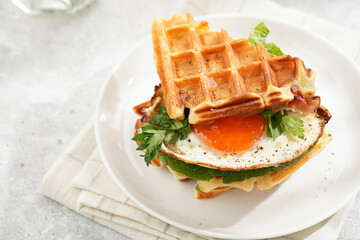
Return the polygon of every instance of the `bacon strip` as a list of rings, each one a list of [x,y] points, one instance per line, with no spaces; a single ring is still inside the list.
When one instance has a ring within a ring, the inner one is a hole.
[[[291,90],[294,95],[294,99],[290,102],[288,104],[286,108],[292,110],[306,114],[313,112],[320,107],[320,98],[319,96],[315,96],[311,98],[305,98],[302,94],[298,87],[295,85],[291,87]]]

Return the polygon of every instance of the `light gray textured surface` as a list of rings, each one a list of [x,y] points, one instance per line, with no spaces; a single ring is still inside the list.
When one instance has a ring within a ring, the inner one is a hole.
[[[150,1],[134,0],[120,1],[102,0],[96,2],[88,8],[74,16],[59,15],[53,16],[30,17],[23,14],[8,1],[0,1],[0,108],[3,112],[0,123],[0,239],[120,239],[121,235],[71,211],[61,205],[42,196],[38,191],[43,175],[93,113],[98,92],[109,71],[121,60],[134,44],[149,34],[152,21],[157,15],[170,16],[175,6],[179,1],[154,0]],[[275,2],[302,10],[360,31],[360,22],[358,14],[360,10],[360,2],[356,0],[347,1],[277,0]],[[360,199],[359,196],[345,223],[339,239],[360,239]]]

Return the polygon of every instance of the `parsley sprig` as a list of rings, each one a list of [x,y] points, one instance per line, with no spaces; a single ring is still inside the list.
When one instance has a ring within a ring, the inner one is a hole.
[[[131,139],[135,141],[139,141],[140,144],[137,150],[146,150],[145,155],[141,155],[145,160],[148,167],[151,163],[151,160],[156,157],[161,148],[162,143],[167,135],[171,134],[169,144],[175,144],[179,139],[183,140],[186,139],[188,135],[191,131],[190,125],[187,118],[182,121],[178,121],[171,119],[166,111],[166,107],[161,107],[157,110],[157,114],[151,119],[150,124],[154,125],[145,125],[141,127],[141,133],[137,134]]]
[[[260,114],[261,117],[266,119],[268,123],[268,125],[267,136],[271,138],[275,141],[275,139],[286,131],[288,131],[293,135],[298,137],[303,140],[305,136],[303,127],[304,127],[303,121],[301,119],[294,116],[287,115],[286,111],[285,110],[283,115],[279,112],[274,114],[271,110],[266,110]]]

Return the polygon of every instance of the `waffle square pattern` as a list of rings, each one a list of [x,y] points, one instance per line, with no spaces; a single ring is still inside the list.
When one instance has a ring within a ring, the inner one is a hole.
[[[154,56],[158,74],[163,88],[165,104],[170,117],[177,120],[182,120],[185,116],[185,108],[189,108],[189,124],[205,123],[225,116],[246,116],[262,112],[265,109],[277,110],[286,108],[287,104],[295,98],[290,88],[295,84],[305,97],[312,97],[315,93],[314,79],[316,73],[312,70],[305,67],[301,59],[287,55],[275,56],[267,52],[259,42],[255,47],[246,38],[233,40],[223,28],[220,32],[211,31],[206,21],[195,22],[192,16],[188,13],[186,17],[176,14],[169,20],[159,17],[154,21],[152,29]]]

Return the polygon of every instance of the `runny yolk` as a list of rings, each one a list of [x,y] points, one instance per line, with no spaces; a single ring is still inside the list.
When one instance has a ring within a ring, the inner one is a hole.
[[[192,128],[193,132],[204,142],[209,145],[221,151],[233,153],[234,152],[239,152],[247,149],[253,146],[256,141],[262,136],[264,128],[265,123],[265,119],[262,119],[258,114],[246,117],[226,117],[215,120],[214,122],[208,125],[193,125]]]

